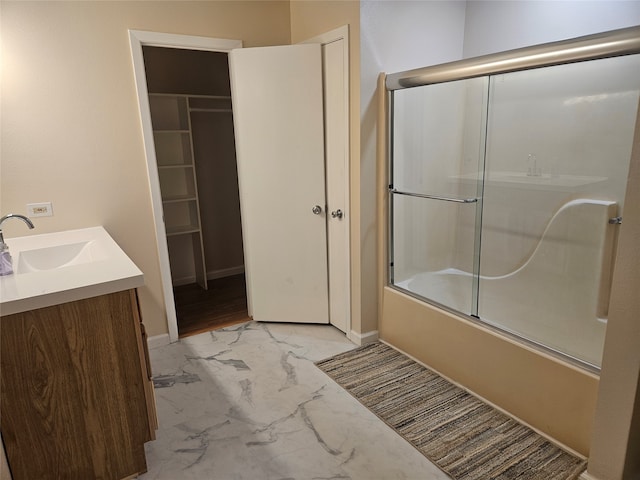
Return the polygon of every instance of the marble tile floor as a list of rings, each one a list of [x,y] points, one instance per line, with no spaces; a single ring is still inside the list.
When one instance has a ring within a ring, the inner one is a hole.
[[[146,444],[148,471],[139,479],[196,480],[326,480],[330,479],[377,480],[448,480],[447,476],[395,432],[314,366],[313,362],[356,347],[344,335],[332,326],[249,322],[182,339],[176,343],[151,350],[159,425],[156,440]]]

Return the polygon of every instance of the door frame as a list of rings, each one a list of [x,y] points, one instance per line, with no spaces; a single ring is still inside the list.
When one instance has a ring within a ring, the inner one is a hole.
[[[236,48],[242,48],[242,41],[225,39],[164,33],[147,31],[129,30],[129,37],[142,129],[153,215],[161,278],[167,322],[169,342],[174,342],[178,340],[178,328],[170,266],[167,240],[163,216],[163,209],[152,125],[142,46],[150,46],[191,50],[201,50],[227,53]]]

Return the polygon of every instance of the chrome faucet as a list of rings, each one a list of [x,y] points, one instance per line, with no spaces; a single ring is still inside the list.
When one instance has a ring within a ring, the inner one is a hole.
[[[11,218],[16,218],[21,220],[25,222],[30,229],[34,229],[34,225],[28,217],[18,214],[9,214],[0,218],[0,252],[5,252],[8,248],[7,244],[4,241],[2,229],[2,223],[7,220]]]
[[[533,154],[528,154],[527,161],[529,165],[528,171],[527,172],[527,176],[541,176],[542,174],[542,168],[538,168],[537,160],[537,156]],[[533,166],[530,165],[533,163]]]

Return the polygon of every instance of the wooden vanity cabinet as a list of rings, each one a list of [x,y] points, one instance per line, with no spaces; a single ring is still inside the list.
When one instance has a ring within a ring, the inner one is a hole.
[[[129,290],[6,316],[0,318],[0,427],[13,480],[52,479],[121,479],[147,471],[144,443],[155,438],[157,424],[150,368],[135,290]]]

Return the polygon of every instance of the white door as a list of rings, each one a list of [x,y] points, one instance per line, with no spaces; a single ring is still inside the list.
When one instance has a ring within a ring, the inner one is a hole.
[[[351,325],[350,278],[350,258],[349,185],[350,158],[349,133],[349,35],[348,26],[344,26],[308,39],[301,43],[318,43],[322,46],[323,68],[326,190],[327,202],[328,272],[329,298],[329,318],[332,325],[349,335]]]
[[[329,311],[330,323],[343,332],[347,332],[350,326],[349,235],[349,222],[347,216],[349,201],[347,194],[348,174],[348,106],[347,99],[348,85],[345,85],[345,39],[322,44],[323,51],[325,139],[326,161],[327,222],[329,294]]]
[[[321,51],[319,44],[253,48],[233,50],[229,58],[244,245],[249,313],[255,320],[312,323],[329,323],[328,302],[326,215]]]

